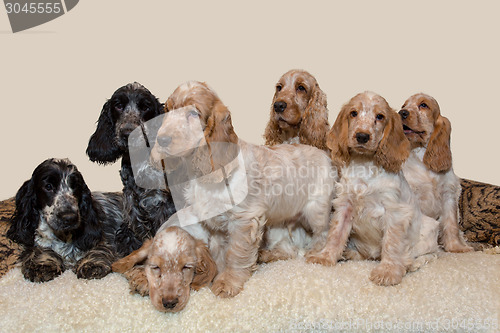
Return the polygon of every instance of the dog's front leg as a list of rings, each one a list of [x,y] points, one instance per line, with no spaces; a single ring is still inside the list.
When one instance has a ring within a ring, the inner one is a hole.
[[[228,229],[229,237],[228,246],[225,258],[225,269],[218,274],[213,283],[211,289],[214,294],[221,297],[232,297],[238,294],[243,288],[244,283],[249,279],[256,265],[259,247],[261,242],[264,224],[265,220],[263,216],[246,220],[237,220],[232,222]]]
[[[74,270],[78,278],[91,279],[98,279],[102,278],[111,272],[111,266],[113,262],[116,258],[116,254],[110,247],[105,244],[102,244],[97,246],[92,249],[81,259],[77,263]]]
[[[323,249],[318,252],[312,250],[306,254],[306,261],[309,263],[315,263],[327,266],[334,266],[341,257],[348,240],[353,224],[353,208],[351,203],[347,200],[342,200],[343,202],[335,207],[335,211],[331,220],[326,243]]]
[[[410,251],[410,233],[413,228],[411,226],[412,223],[418,223],[414,215],[414,209],[410,206],[403,205],[398,209],[394,208],[391,214],[386,214],[384,218],[386,219],[385,223],[386,227],[382,240],[381,257],[381,261],[372,271],[370,275],[370,280],[377,284],[386,286],[399,284],[406,273],[406,268],[413,260]]]
[[[25,278],[33,282],[44,282],[49,281],[60,275],[66,268],[65,268],[63,260],[57,253],[50,249],[35,247],[26,250],[20,257],[21,265],[21,270]]]

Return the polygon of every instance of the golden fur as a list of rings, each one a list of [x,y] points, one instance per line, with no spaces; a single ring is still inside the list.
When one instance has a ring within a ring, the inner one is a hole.
[[[404,166],[404,174],[417,198],[421,209],[424,214],[440,221],[441,241],[446,251],[455,252],[465,252],[472,251],[471,247],[466,244],[460,232],[458,220],[458,202],[461,190],[460,180],[455,174],[452,167],[452,156],[450,146],[451,125],[449,120],[440,114],[440,107],[434,98],[426,94],[418,93],[408,98],[403,105],[399,113],[402,119],[404,132],[409,140],[412,148],[410,157]]]
[[[271,106],[270,115],[270,119],[266,128],[264,137],[266,141],[266,145],[274,145],[284,143],[299,143],[313,146],[326,151],[325,139],[329,127],[328,118],[327,101],[326,96],[320,88],[318,83],[314,77],[308,72],[301,70],[290,70],[281,77],[276,85],[276,89]],[[277,112],[275,107],[276,103],[287,103],[285,108],[282,112]]]
[[[355,96],[344,106],[328,135],[327,143],[332,152],[332,158],[341,168],[341,179],[336,192],[338,197],[333,200],[335,210],[325,247],[317,253],[310,253],[307,257],[307,261],[327,265],[335,265],[345,250],[345,257],[349,259],[380,259],[380,264],[373,269],[369,278],[378,285],[392,285],[400,283],[407,270],[414,270],[429,257],[424,255],[437,251],[437,222],[422,215],[416,204],[411,190],[403,175],[401,168],[409,153],[409,144],[403,133],[401,120],[382,97],[368,91]]]
[[[258,250],[261,243],[264,227],[285,227],[297,223],[312,233],[311,247],[319,247],[326,235],[329,223],[329,214],[336,176],[326,153],[314,147],[303,145],[281,145],[270,147],[253,145],[238,139],[232,126],[230,113],[213,90],[203,83],[191,81],[179,86],[166,102],[167,114],[160,129],[151,155],[153,163],[158,167],[166,166],[167,171],[180,164],[182,171],[196,177],[191,177],[182,191],[187,205],[176,214],[184,218],[183,223],[194,223],[202,221],[210,233],[209,248],[217,264],[219,274],[214,280],[212,287],[214,294],[223,297],[232,297],[240,292],[256,266]],[[171,158],[183,161],[170,164]]]
[[[190,294],[190,289],[197,290],[206,285],[210,284],[217,272],[215,263],[212,258],[205,243],[201,240],[193,238],[187,231],[175,226],[170,226],[159,230],[153,239],[147,240],[140,249],[136,250],[126,257],[121,259],[113,264],[113,271],[125,274],[129,278],[129,282],[132,292],[137,292],[143,295],[149,294],[153,304],[160,312],[177,312],[182,310],[187,304]]]

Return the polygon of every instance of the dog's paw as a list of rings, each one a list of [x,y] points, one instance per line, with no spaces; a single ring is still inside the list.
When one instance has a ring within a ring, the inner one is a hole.
[[[406,272],[406,270],[403,266],[387,263],[380,263],[371,271],[370,278],[371,281],[378,285],[387,286],[396,285],[400,283],[402,279]]]
[[[445,242],[444,247],[445,251],[448,252],[458,253],[471,252],[475,250],[472,247],[465,244],[457,240],[458,241],[451,241]]]
[[[228,298],[233,297],[240,293],[244,286],[239,284],[231,278],[227,272],[223,272],[216,277],[211,287],[212,292],[217,296],[224,298]]]
[[[307,263],[311,263],[320,264],[324,266],[335,266],[337,261],[328,251],[315,252],[311,251],[307,253],[306,253],[305,257]]]
[[[136,293],[142,295],[140,296],[145,296],[149,295],[149,286],[145,270],[143,265],[139,265],[133,267],[129,270],[123,273],[129,282],[130,291],[133,295]]]
[[[78,264],[75,272],[78,278],[83,279],[99,279],[104,277],[111,272],[111,266],[104,262],[95,262],[88,260],[86,260]]]
[[[46,282],[52,280],[63,273],[64,269],[62,266],[55,263],[53,264],[50,263],[46,265],[45,264],[27,263],[22,268],[22,272],[25,278],[32,282]]]
[[[296,257],[296,254],[295,256],[289,253],[283,252],[285,251],[275,250],[269,250],[265,249],[267,250],[261,250],[259,251],[258,260],[259,263],[269,263],[281,260],[287,260],[292,259]]]
[[[149,295],[149,287],[146,275],[138,275],[133,279],[129,280],[129,284],[131,292],[132,293],[136,293],[142,296],[146,296]]]

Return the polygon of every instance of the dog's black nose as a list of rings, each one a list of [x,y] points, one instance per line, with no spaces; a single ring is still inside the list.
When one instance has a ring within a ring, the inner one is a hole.
[[[285,102],[275,102],[273,107],[274,107],[275,112],[280,113],[281,113],[286,109],[287,105],[287,103]]]
[[[57,213],[57,218],[63,221],[68,225],[78,224],[78,213],[74,211],[64,211],[62,212]]]
[[[399,113],[402,118],[403,119],[407,119],[407,118],[409,115],[409,111],[403,109],[399,111]]]
[[[120,128],[120,130],[121,136],[125,139],[127,139],[130,134],[130,133],[137,127],[130,124],[127,124]]]
[[[360,132],[356,134],[356,139],[358,142],[359,143],[363,144],[368,142],[370,138],[370,136],[369,134]]]
[[[159,136],[157,139],[159,145],[163,147],[167,147],[172,141],[172,137],[170,136]]]
[[[167,299],[163,299],[162,302],[164,308],[167,309],[171,309],[175,308],[175,307],[178,303],[178,298],[176,298],[172,300]]]

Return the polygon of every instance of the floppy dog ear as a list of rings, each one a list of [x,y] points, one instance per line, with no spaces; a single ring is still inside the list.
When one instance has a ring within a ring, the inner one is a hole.
[[[79,248],[86,251],[89,250],[98,244],[102,237],[102,226],[97,213],[93,200],[91,192],[83,180],[83,178],[81,178],[83,188],[82,191],[82,197],[79,206],[80,217],[83,230],[74,240],[74,244]]]
[[[34,238],[35,232],[39,223],[40,215],[38,210],[36,207],[36,203],[37,199],[34,187],[35,187],[33,177],[31,179],[25,182],[18,191],[15,198],[16,208],[11,221],[11,225],[7,233],[8,238],[16,242],[29,246],[34,246]]]
[[[230,163],[237,157],[239,151],[238,138],[234,131],[229,110],[220,100],[217,100],[212,108],[211,113],[206,123],[204,134],[207,144],[198,148],[196,155],[193,159],[193,165],[196,170],[200,171],[203,176],[200,181],[208,183],[212,182],[217,183],[223,181],[224,177],[222,170],[224,167],[224,172],[231,173]]]
[[[153,243],[153,238],[145,240],[141,247],[133,252],[127,256],[117,261],[112,264],[112,268],[113,272],[124,273],[132,268],[136,265],[143,263],[148,257],[149,252],[151,247]]]
[[[238,138],[234,131],[229,110],[227,108],[222,102],[217,100],[213,108],[212,113],[207,122],[207,128],[205,129],[207,142],[210,145],[213,167],[216,168],[227,165],[230,162],[237,156],[238,152],[237,146]],[[217,142],[223,143],[222,147],[214,147],[213,143]]]
[[[316,83],[308,104],[302,117],[302,122],[300,126],[299,135],[300,141],[301,143],[313,146],[326,151],[326,135],[329,129],[328,116],[327,101],[325,93],[320,89],[318,84]]]
[[[394,110],[390,110],[387,113],[387,122],[384,130],[383,137],[374,156],[375,163],[390,172],[396,173],[400,171],[403,164],[409,156],[410,150],[410,144],[404,133],[402,121],[399,115]]]
[[[212,258],[208,249],[205,243],[200,240],[196,240],[196,250],[197,260],[194,277],[191,286],[192,289],[197,290],[206,285],[210,284],[215,277],[217,273],[217,267],[215,262]]]
[[[283,143],[283,141],[280,136],[282,135],[281,129],[278,125],[278,123],[273,116],[274,114],[274,105],[276,98],[276,92],[272,102],[270,110],[270,116],[269,121],[266,127],[264,135],[265,141],[265,145],[273,146],[274,145]]]
[[[438,173],[448,171],[452,166],[452,157],[450,145],[451,127],[450,121],[445,117],[439,115],[435,123],[433,132],[431,135],[423,160],[424,164],[433,171]]]
[[[347,104],[342,107],[342,108],[334,124],[327,134],[326,140],[326,144],[327,148],[331,150],[331,155],[332,161],[336,167],[341,167],[347,165],[350,161],[350,155],[348,145],[348,132],[349,122],[347,117],[349,105]]]
[[[122,156],[122,152],[115,142],[115,122],[112,117],[111,110],[111,104],[108,100],[104,105],[98,120],[96,131],[90,138],[86,152],[91,161],[103,164],[112,163]]]

